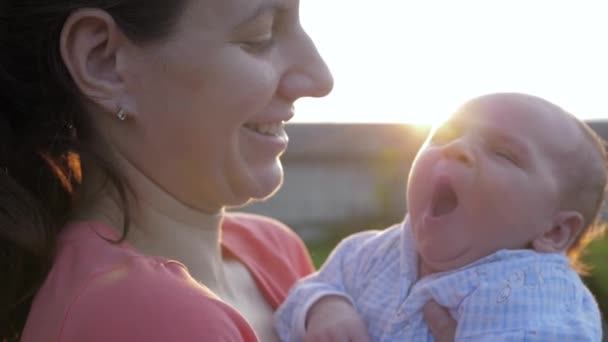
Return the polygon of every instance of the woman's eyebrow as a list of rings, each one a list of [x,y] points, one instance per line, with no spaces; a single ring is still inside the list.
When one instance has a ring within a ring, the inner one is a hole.
[[[265,3],[260,5],[245,17],[240,20],[238,25],[242,25],[250,22],[268,13],[273,14],[277,12],[282,11],[286,9],[285,5],[278,2],[273,2],[271,3]]]

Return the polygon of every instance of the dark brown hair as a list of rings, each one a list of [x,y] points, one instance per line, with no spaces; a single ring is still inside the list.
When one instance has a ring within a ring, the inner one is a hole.
[[[0,0],[0,342],[18,341],[27,317],[32,300],[45,278],[52,264],[54,248],[57,236],[69,217],[76,201],[81,179],[80,160],[97,161],[125,200],[125,186],[116,172],[85,143],[90,130],[81,95],[71,78],[60,56],[60,34],[66,20],[73,11],[82,8],[99,8],[108,12],[128,38],[140,44],[157,41],[170,35],[185,4],[186,0]],[[126,214],[124,228],[129,220]]]

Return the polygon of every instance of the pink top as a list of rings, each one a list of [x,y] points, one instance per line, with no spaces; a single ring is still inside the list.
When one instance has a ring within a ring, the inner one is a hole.
[[[191,277],[182,263],[157,257],[144,256],[126,243],[112,244],[101,237],[117,240],[118,234],[111,228],[97,222],[80,222],[66,227],[59,240],[57,257],[47,279],[35,298],[22,337],[22,342],[39,341],[105,341],[257,341],[255,334],[243,317]],[[305,246],[295,234],[279,222],[259,216],[246,214],[227,214],[222,227],[222,245],[225,258],[236,258],[247,267],[269,304],[275,309],[281,304],[293,283],[314,270]]]

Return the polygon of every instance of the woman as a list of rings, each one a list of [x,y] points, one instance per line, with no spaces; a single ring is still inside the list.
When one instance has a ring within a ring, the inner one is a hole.
[[[293,103],[301,97],[324,97],[332,88],[332,76],[299,23],[297,0],[4,0],[0,8],[0,100],[0,165],[4,170],[0,176],[0,250],[4,253],[0,270],[0,341],[266,341],[275,340],[271,315],[295,280],[313,271],[303,243],[279,223],[262,217],[226,214],[223,208],[270,196],[282,183],[283,173],[279,158],[288,144],[283,126],[293,115]]]

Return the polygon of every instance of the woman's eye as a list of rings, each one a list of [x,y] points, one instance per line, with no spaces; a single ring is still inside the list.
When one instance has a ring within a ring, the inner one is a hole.
[[[244,48],[250,52],[255,53],[260,53],[264,52],[273,46],[275,41],[273,35],[269,34],[262,37],[246,41],[241,43]]]

